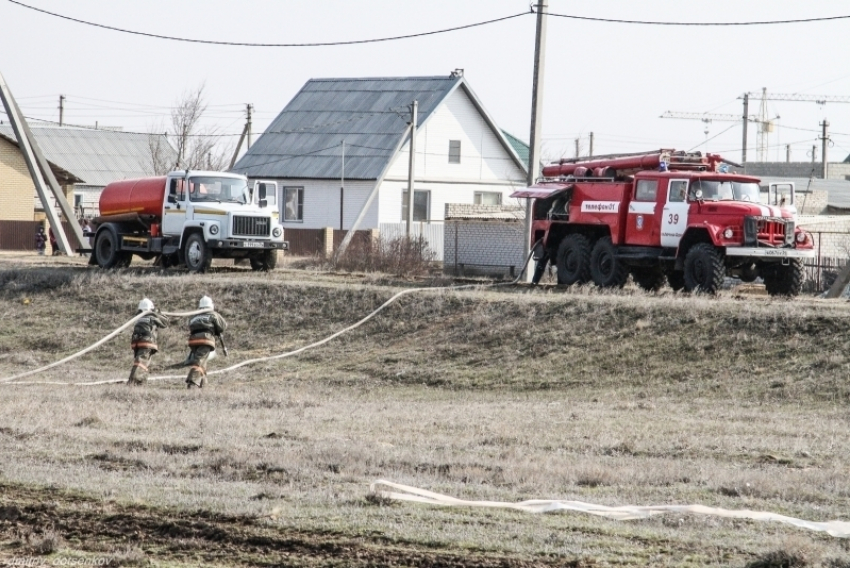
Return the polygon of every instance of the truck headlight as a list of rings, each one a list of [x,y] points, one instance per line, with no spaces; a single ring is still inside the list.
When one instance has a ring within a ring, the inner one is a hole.
[[[732,228],[730,227],[731,228],[726,228],[723,234],[723,235],[726,239],[730,239],[734,236],[734,232]]]
[[[273,229],[272,233],[273,237],[278,238],[282,236],[283,231],[281,227],[278,226]]]
[[[799,243],[804,243],[807,239],[807,234],[802,231],[796,234],[796,241]]]
[[[211,235],[217,235],[219,231],[219,227],[217,224],[213,224],[209,227],[209,231]]]

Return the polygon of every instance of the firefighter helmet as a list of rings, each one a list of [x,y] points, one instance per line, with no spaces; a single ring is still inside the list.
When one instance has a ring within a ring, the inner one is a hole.
[[[154,304],[151,300],[147,298],[143,298],[139,303],[138,308],[139,311],[153,311],[155,308]]]
[[[200,300],[198,305],[199,309],[214,309],[213,301],[210,297],[205,295]]]

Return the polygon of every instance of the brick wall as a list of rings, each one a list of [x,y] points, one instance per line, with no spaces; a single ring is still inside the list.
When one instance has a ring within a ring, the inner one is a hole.
[[[24,159],[17,147],[6,140],[0,139],[0,220],[33,221],[33,197],[34,188]]]
[[[446,213],[443,264],[445,273],[459,275],[488,275],[506,277],[515,277],[522,268],[527,252],[524,235],[524,215],[522,209],[515,206],[494,206],[462,204],[446,204]]]

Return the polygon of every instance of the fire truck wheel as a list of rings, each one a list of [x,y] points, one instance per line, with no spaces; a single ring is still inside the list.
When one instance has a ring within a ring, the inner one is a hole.
[[[759,270],[754,264],[750,264],[742,268],[739,276],[742,281],[746,283],[750,283],[755,281],[759,275]]]
[[[590,268],[592,279],[597,286],[604,287],[622,287],[627,281],[629,274],[627,267],[616,256],[616,250],[612,242],[610,237],[604,237],[596,242],[592,250],[590,260]]]
[[[632,277],[636,284],[644,290],[650,292],[655,292],[661,289],[664,285],[667,279],[661,267],[651,267],[636,267],[631,270]]]
[[[769,269],[764,270],[763,275],[766,290],[770,296],[787,296],[791,297],[799,295],[801,293],[805,275],[803,262],[799,260],[792,260],[789,265],[778,265]]]
[[[188,238],[185,244],[184,251],[184,256],[186,265],[189,271],[201,273],[206,271],[210,267],[212,259],[212,254],[200,233],[192,233]]]
[[[97,234],[94,250],[95,259],[99,267],[106,269],[116,268],[120,267],[120,261],[121,257],[118,248],[118,244],[117,237],[113,231],[108,229],[104,229]]]
[[[558,248],[556,261],[558,284],[563,285],[584,284],[590,280],[590,253],[591,249],[589,241],[584,235],[576,234],[570,234],[563,239]]]
[[[685,288],[684,272],[680,271],[671,271],[667,273],[667,279],[668,285],[675,291],[679,291]]]
[[[130,266],[132,261],[132,254],[130,253],[122,252],[118,254],[118,260],[115,267],[122,268],[126,268]]]
[[[722,257],[717,251],[713,245],[706,243],[697,243],[686,254],[684,265],[684,274],[685,290],[692,292],[701,292],[714,295],[721,287],[725,274],[725,269]]]

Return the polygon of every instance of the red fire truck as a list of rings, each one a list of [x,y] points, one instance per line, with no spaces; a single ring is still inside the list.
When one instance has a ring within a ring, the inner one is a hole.
[[[666,282],[675,290],[716,293],[726,276],[737,276],[748,283],[762,277],[769,294],[787,296],[800,294],[804,278],[804,259],[814,258],[813,237],[795,225],[793,212],[782,205],[763,204],[758,178],[730,172],[730,167],[741,167],[716,155],[665,150],[645,154],[612,156],[585,160],[565,160],[543,167],[541,182],[513,193],[512,197],[533,199],[532,244],[536,266],[534,282],[539,282],[549,261],[556,266],[559,285],[581,284],[591,281],[602,287],[622,287],[630,276],[645,290],[657,290]]]

